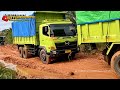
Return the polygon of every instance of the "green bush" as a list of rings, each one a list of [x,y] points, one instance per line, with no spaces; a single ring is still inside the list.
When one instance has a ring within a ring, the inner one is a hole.
[[[5,36],[6,36],[5,41],[5,43],[10,44],[14,43],[13,42],[12,33],[12,29],[8,29],[10,30],[7,30]]]
[[[80,51],[82,52],[91,53],[91,52],[96,50],[96,51],[100,52],[104,50],[106,48],[106,44],[104,43],[95,43],[94,45],[92,44],[81,44],[80,47]]]
[[[10,29],[6,29],[1,32],[0,31],[0,36],[5,36],[5,44],[12,44],[13,42],[12,31],[11,27]]]
[[[0,65],[0,79],[16,79],[17,78],[17,74],[16,71],[6,68],[1,64]]]
[[[99,51],[103,51],[106,47],[106,43],[97,43],[96,46]]]

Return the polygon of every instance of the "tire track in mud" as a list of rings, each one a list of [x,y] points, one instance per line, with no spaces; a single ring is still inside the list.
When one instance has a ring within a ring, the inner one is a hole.
[[[36,71],[39,71],[44,72],[47,71],[45,72],[50,73],[61,74],[62,76],[62,73],[56,71],[56,70],[48,68],[44,68],[46,67],[38,64],[36,64],[36,62],[32,60],[33,61],[29,60],[24,60],[17,57],[11,56],[10,55],[0,58],[6,62],[12,63],[21,67],[25,69],[26,68],[32,69],[34,72],[35,70],[34,69],[36,69]],[[23,70],[23,69],[22,68],[22,70]],[[32,71],[32,73],[33,73],[33,72]],[[40,74],[39,73],[39,75],[40,75]],[[34,77],[35,77],[35,76],[34,75]]]
[[[52,64],[47,65],[43,64],[42,63],[39,58],[40,57],[34,57],[27,59],[20,58],[19,55],[17,48],[15,45],[7,45],[5,46],[0,46],[0,59],[4,60],[4,61],[18,65],[21,69],[22,70],[27,72],[26,76],[27,75],[30,75],[32,79],[33,78],[45,78],[49,79],[50,78],[57,79],[61,78],[60,79],[64,78],[63,79],[71,78],[70,79],[102,79],[106,78],[107,79],[117,79],[117,78],[112,71],[111,72],[110,65],[109,67],[105,61],[104,63],[103,56],[100,54],[92,55],[88,54],[88,55],[81,53],[77,54],[75,60],[67,61],[56,62]]]
[[[53,66],[51,65],[49,65],[49,66],[41,63],[40,59],[38,58],[40,57],[36,57],[27,59],[20,58],[19,55],[17,48],[15,45],[6,45],[8,46],[4,46],[0,49],[3,49],[0,51],[4,51],[5,55],[4,53],[3,57],[0,58],[1,59],[7,62],[15,64],[25,68],[36,69],[42,71],[46,71],[51,73],[62,74],[64,73],[60,72],[59,71],[49,67],[50,66]],[[52,65],[54,66],[52,67],[56,66],[57,65]],[[65,75],[67,75],[66,73]]]

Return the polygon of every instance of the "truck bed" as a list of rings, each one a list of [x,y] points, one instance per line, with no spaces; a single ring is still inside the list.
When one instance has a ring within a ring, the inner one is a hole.
[[[32,37],[13,37],[13,43],[16,44],[22,44],[20,45],[26,44],[30,44],[39,45],[39,40],[36,39],[39,39],[35,36],[30,36]]]
[[[77,25],[78,35],[78,45],[80,45],[82,43],[97,43],[112,42],[120,42],[120,20],[112,20],[108,22],[102,22],[87,24],[81,25]]]

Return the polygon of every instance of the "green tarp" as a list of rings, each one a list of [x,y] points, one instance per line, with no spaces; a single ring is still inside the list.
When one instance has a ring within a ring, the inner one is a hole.
[[[95,23],[98,22],[104,22],[117,19],[120,19],[120,11],[78,11],[74,12],[76,13],[76,23],[79,24]]]

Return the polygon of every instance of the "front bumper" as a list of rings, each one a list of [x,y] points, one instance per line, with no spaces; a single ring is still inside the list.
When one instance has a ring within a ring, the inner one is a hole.
[[[50,53],[46,53],[51,56],[49,57],[55,58],[53,57],[58,57],[64,54],[65,55],[66,54],[70,54],[65,52],[67,49],[63,49],[64,50],[58,50],[50,51]],[[79,52],[79,48],[71,48],[73,49],[69,49],[67,50],[71,50],[71,53],[78,53]]]

